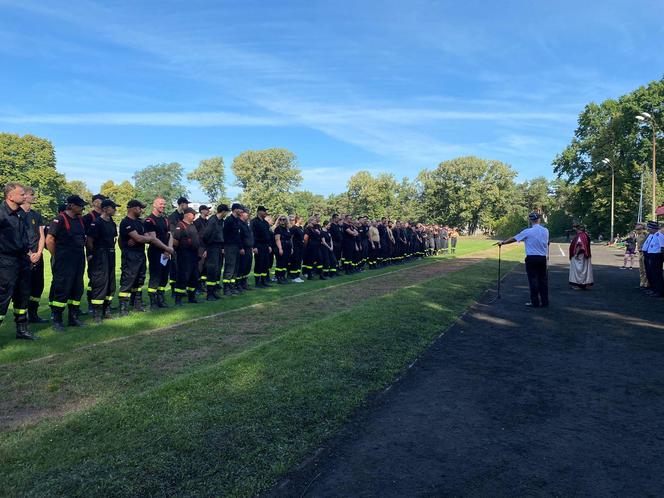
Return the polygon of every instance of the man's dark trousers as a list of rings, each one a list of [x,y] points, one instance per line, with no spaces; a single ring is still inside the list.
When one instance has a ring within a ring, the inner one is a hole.
[[[548,285],[547,262],[546,256],[532,256],[526,256],[525,262],[529,285],[531,302],[533,306],[548,306],[549,302],[548,297]]]
[[[663,295],[664,289],[664,279],[662,273],[662,269],[664,254],[660,253],[644,253],[645,258],[646,274],[652,291],[656,292],[659,296]]]

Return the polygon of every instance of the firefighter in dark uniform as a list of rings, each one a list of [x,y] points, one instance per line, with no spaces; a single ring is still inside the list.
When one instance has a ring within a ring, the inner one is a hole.
[[[359,218],[358,234],[359,232],[358,239],[359,251],[360,253],[358,259],[358,266],[360,271],[364,271],[364,268],[367,263],[369,254],[369,240],[368,236],[369,226],[369,222],[368,217],[364,216]]]
[[[264,219],[267,215],[267,209],[263,206],[259,206],[257,210],[257,216],[251,220],[250,225],[252,230],[254,242],[254,246],[252,251],[254,255],[254,267],[255,287],[270,287],[269,271],[271,259],[272,248],[271,246],[272,236],[269,223]]]
[[[343,223],[341,227],[343,235],[342,262],[346,274],[354,273],[356,266],[354,263],[356,247],[356,241],[359,234],[356,230],[352,222],[352,219],[350,215],[346,215]]]
[[[168,217],[170,231],[172,235],[176,227],[178,226],[179,222],[183,220],[183,211],[188,207],[189,203],[188,199],[185,197],[180,197],[177,201],[177,207]],[[173,296],[174,295],[175,283],[177,271],[177,260],[176,253],[173,253],[170,263],[170,283]]]
[[[237,290],[241,293],[250,289],[248,285],[248,277],[251,270],[253,250],[255,247],[254,233],[249,222],[249,211],[245,208],[240,215],[239,223],[240,229],[240,236],[241,244],[240,253],[239,276],[236,283]]]
[[[104,199],[100,206],[102,212],[89,222],[87,229],[87,253],[89,284],[90,286],[89,297],[93,310],[93,321],[97,324],[101,323],[103,319],[112,319],[110,307],[116,288],[115,261],[115,249],[117,234],[117,227],[112,217],[119,206],[109,199]]]
[[[202,254],[206,253],[206,248],[202,237],[205,229],[209,221],[210,207],[206,205],[201,205],[199,208],[199,216],[195,219],[193,223],[198,232],[199,240],[199,251],[198,274],[200,279],[197,290],[202,293],[206,291],[206,283],[207,277],[204,271],[205,259]]]
[[[28,304],[28,321],[31,323],[47,323],[48,321],[39,317],[38,310],[40,301],[44,288],[44,267],[43,252],[45,245],[45,228],[42,216],[40,212],[31,208],[36,195],[35,190],[31,187],[25,187],[25,201],[21,206],[25,213],[25,220],[28,225],[28,231],[30,242],[30,250],[34,256],[31,256],[30,289],[30,296]],[[37,263],[31,261],[37,259]]]
[[[296,215],[289,216],[290,230],[292,238],[293,251],[288,263],[289,275],[292,282],[299,283],[305,282],[300,277],[301,273],[302,261],[304,250],[304,231],[300,224],[301,218]]]
[[[338,265],[340,264],[342,256],[343,238],[343,230],[341,226],[341,222],[340,218],[338,214],[332,214],[331,221],[329,231],[332,239],[335,259]]]
[[[162,308],[168,307],[165,301],[165,293],[169,278],[170,267],[172,262],[170,253],[165,252],[155,245],[150,244],[147,251],[148,259],[148,270],[149,274],[148,287],[148,294],[151,309]],[[153,201],[152,209],[152,213],[146,217],[143,224],[145,233],[149,235],[151,234],[164,245],[172,248],[172,238],[168,219],[165,215],[166,200],[160,196]],[[162,262],[162,256],[168,258],[165,265]]]
[[[212,216],[209,220],[202,235],[202,239],[206,249],[207,256],[205,260],[204,271],[206,278],[207,301],[211,301],[217,300],[221,297],[216,293],[220,285],[221,270],[223,266],[223,250],[224,240],[223,231],[225,220],[229,212],[229,207],[225,204],[220,204],[217,208],[216,215]]]
[[[135,311],[145,312],[142,297],[142,287],[145,281],[146,263],[145,244],[154,244],[163,251],[172,253],[172,249],[158,240],[153,232],[146,234],[143,223],[140,217],[146,205],[135,199],[129,201],[127,205],[127,215],[121,222],[119,228],[119,245],[122,252],[121,257],[121,275],[119,292],[120,308],[120,316],[127,316],[131,305]]]
[[[183,212],[183,220],[178,225],[173,233],[173,244],[176,250],[178,262],[175,289],[175,306],[182,306],[182,298],[186,295],[189,303],[195,304],[198,303],[196,296],[196,289],[199,279],[198,267],[199,255],[199,248],[200,244],[198,231],[193,223],[197,212],[192,208],[186,208]]]
[[[306,226],[304,232],[304,255],[302,267],[307,276],[308,281],[312,279],[314,272],[318,273],[321,280],[327,279],[323,274],[322,269],[323,267],[321,255],[321,241],[322,235],[320,226],[315,218],[311,217]]]
[[[240,216],[244,211],[244,206],[238,203],[233,203],[231,207],[231,214],[225,218],[223,227],[224,249],[224,265],[222,282],[224,295],[235,295],[239,293],[237,286],[237,280],[239,276],[241,249],[241,223]]]
[[[14,319],[16,324],[16,339],[34,340],[39,338],[29,332],[27,310],[30,293],[30,265],[37,261],[36,253],[31,252],[28,228],[25,219],[25,212],[21,207],[25,199],[25,192],[24,187],[17,183],[7,183],[4,188],[4,195],[5,199],[0,206],[0,325],[4,319],[11,300],[13,304]]]
[[[82,326],[80,319],[80,301],[84,290],[83,279],[85,268],[85,255],[86,229],[81,215],[84,207],[87,203],[77,195],[66,198],[66,209],[51,222],[46,239],[46,245],[52,257],[52,281],[49,299],[52,311],[54,329],[58,332],[64,331],[63,318],[64,309],[68,306],[68,326]]]
[[[293,251],[292,240],[292,236],[289,225],[288,218],[286,215],[282,215],[277,218],[277,223],[274,232],[276,251],[275,255],[276,259],[275,275],[277,279],[278,284],[285,284],[289,283],[288,274],[288,265]]]
[[[337,268],[336,269],[337,263],[334,254],[334,244],[330,230],[332,223],[326,220],[323,224],[321,234],[321,256],[323,268],[322,269],[322,274],[329,278],[336,276]]]
[[[379,236],[380,246],[378,260],[378,266],[381,267],[385,265],[389,262],[390,254],[390,248],[389,237],[387,231],[388,230],[387,223],[387,218],[383,217],[377,225]]]
[[[91,224],[95,219],[101,215],[101,202],[107,198],[107,197],[101,194],[96,194],[92,196],[91,203],[92,208],[87,214],[83,215],[83,219],[85,226],[87,232]],[[90,282],[91,278],[89,265],[88,268],[87,274],[88,280],[87,293],[88,307],[88,311],[91,313],[93,309],[91,302],[91,287]]]

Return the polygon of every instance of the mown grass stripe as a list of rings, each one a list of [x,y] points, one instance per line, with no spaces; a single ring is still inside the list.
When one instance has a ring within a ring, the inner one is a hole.
[[[487,260],[462,270],[367,301],[326,318],[299,327],[233,357],[180,378],[141,395],[130,396],[121,403],[101,406],[30,430],[0,438],[0,482],[6,483],[2,492],[8,496],[166,496],[251,496],[269,487],[300,459],[334,433],[369,394],[390,384],[495,278],[496,262]],[[503,261],[507,270],[521,254],[515,251],[506,255]],[[371,316],[372,320],[360,320],[360,316]]]

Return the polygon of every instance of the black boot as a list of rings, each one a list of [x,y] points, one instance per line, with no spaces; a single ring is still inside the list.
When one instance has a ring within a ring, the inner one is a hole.
[[[207,301],[215,301],[220,299],[220,298],[216,292],[216,290],[213,285],[208,285],[207,288]]]
[[[150,305],[149,306],[150,310],[152,311],[156,310],[159,306],[158,305],[158,296],[157,292],[150,292],[148,293]]]
[[[194,290],[195,291],[188,290],[187,293],[188,299],[188,303],[194,304],[198,304],[199,303],[196,298],[196,291]]]
[[[269,274],[266,276],[261,277],[263,287],[267,287],[265,288],[271,287],[271,282]]]
[[[321,271],[319,274],[319,279],[322,280],[327,280],[327,277],[323,274],[325,273]]]
[[[53,329],[57,332],[64,332],[65,328],[63,322],[63,316],[64,308],[57,308],[53,307],[52,310],[52,321]]]
[[[160,289],[157,293],[157,304],[159,308],[168,308],[169,306],[165,301],[165,291]]]
[[[174,299],[175,303],[174,302],[175,307],[179,307],[183,306],[182,299],[182,294],[178,293],[175,293],[175,295]]]
[[[36,301],[29,301],[28,306],[28,321],[31,323],[35,323],[39,324],[48,322],[48,320],[42,319],[39,317],[38,312],[39,303]]]
[[[232,293],[235,295],[239,295],[243,293],[244,292],[242,288],[241,287],[241,280],[236,280],[236,282],[232,284]]]
[[[146,311],[144,306],[142,292],[134,292],[136,293],[132,293],[133,300],[132,302],[134,311],[139,312],[144,312]]]
[[[83,327],[83,322],[80,321],[80,310],[78,306],[73,305],[69,305],[68,310],[68,326]]]
[[[223,294],[226,296],[231,296],[233,295],[231,287],[232,286],[228,283],[223,283]]]
[[[262,282],[262,277],[254,277],[255,283],[255,288],[259,289],[257,288],[263,287]]]
[[[93,323],[96,324],[100,324],[102,323],[103,315],[103,305],[93,305]]]
[[[124,317],[129,315],[129,298],[127,297],[121,297],[120,300],[119,317]]]
[[[103,305],[102,310],[102,316],[103,320],[110,320],[114,318],[111,312],[111,301],[106,300]]]
[[[27,320],[22,322],[16,322],[16,339],[27,340],[37,340],[41,338],[29,332],[28,328],[28,324]]]
[[[253,290],[248,284],[248,279],[246,278],[244,279],[243,279],[241,283],[241,287],[242,291],[249,291]]]

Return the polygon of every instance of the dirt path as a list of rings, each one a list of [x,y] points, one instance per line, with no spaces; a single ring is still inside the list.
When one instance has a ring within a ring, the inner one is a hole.
[[[294,326],[324,317],[361,302],[425,280],[462,269],[492,254],[496,250],[487,250],[454,259],[445,259],[418,266],[398,268],[391,272],[349,282],[340,281],[333,285],[267,302],[216,314],[167,328],[137,333],[133,335],[81,347],[73,351],[41,358],[27,362],[0,366],[0,432],[36,423],[46,418],[59,417],[132,392],[141,392],[160,384],[176,375],[216,362],[258,343],[267,340]]]
[[[596,286],[590,292],[574,291],[567,288],[567,259],[552,245],[551,308],[536,310],[523,307],[529,296],[522,265],[504,281],[502,299],[493,304],[477,304],[432,347],[391,389],[379,396],[350,422],[345,431],[271,493],[277,496],[612,496],[661,496],[664,492],[664,369],[663,300],[644,297],[638,290],[638,270],[620,271],[617,251],[601,247],[594,250]]]

